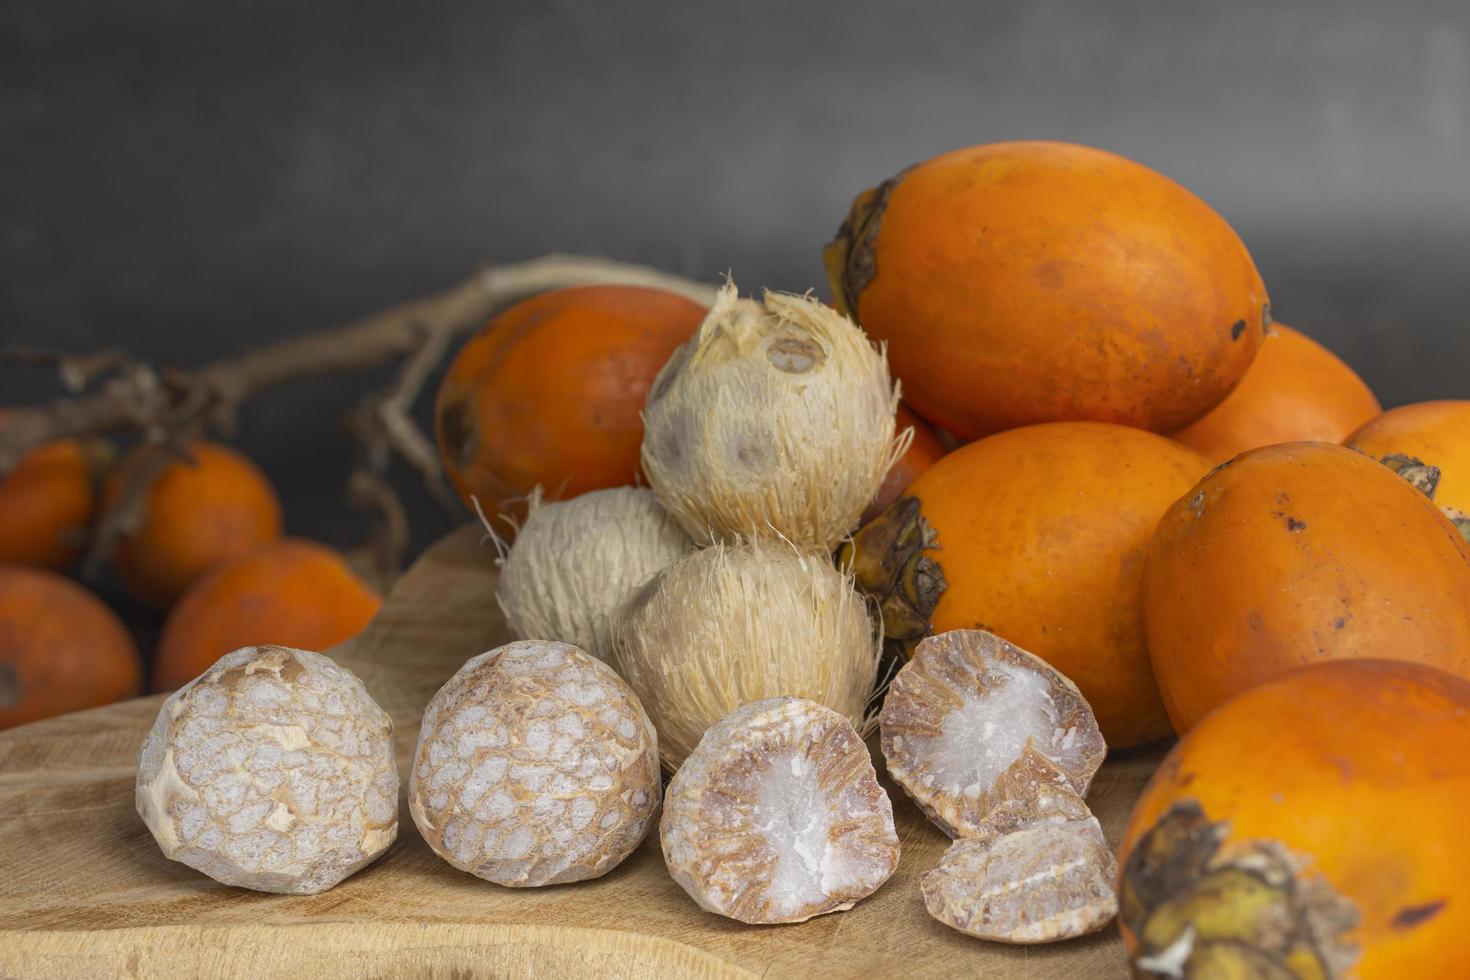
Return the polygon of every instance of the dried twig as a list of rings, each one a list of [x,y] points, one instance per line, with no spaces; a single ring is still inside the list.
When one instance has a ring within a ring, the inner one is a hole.
[[[540,292],[575,285],[604,284],[648,285],[676,292],[706,304],[713,301],[714,287],[641,266],[576,256],[551,255],[529,261],[485,269],[446,291],[414,300],[339,328],[279,342],[189,371],[153,367],[111,350],[82,356],[24,347],[0,352],[0,361],[54,367],[72,395],[43,406],[13,410],[0,430],[0,477],[14,467],[31,449],[50,440],[120,431],[134,431],[159,450],[133,469],[128,486],[99,521],[87,565],[94,568],[119,535],[138,525],[149,488],[171,453],[210,431],[229,434],[242,401],[267,388],[306,377],[359,370],[407,357],[402,370],[389,390],[360,404],[348,424],[365,445],[363,461],[350,481],[349,496],[379,515],[383,530],[373,546],[385,568],[400,558],[407,545],[407,521],[386,477],[394,452],[410,462],[440,506],[453,513],[453,497],[444,481],[434,444],[413,422],[411,410],[420,390],[453,339],[479,325],[500,308]]]

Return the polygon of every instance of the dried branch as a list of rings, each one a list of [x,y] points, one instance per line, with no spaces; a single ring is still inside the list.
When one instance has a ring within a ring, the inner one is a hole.
[[[705,303],[713,302],[714,287],[641,266],[576,256],[552,255],[528,261],[485,269],[448,290],[405,303],[339,328],[280,342],[190,371],[162,372],[139,366],[108,380],[94,394],[57,400],[46,406],[14,410],[0,430],[0,476],[10,471],[29,450],[49,440],[128,429],[143,430],[160,419],[176,419],[184,410],[213,429],[227,429],[240,402],[264,389],[305,377],[365,369],[400,358],[421,345],[424,331],[451,338],[471,330],[499,309],[537,293],[568,286],[598,284],[646,285],[666,289]]]
[[[209,431],[230,434],[242,402],[266,388],[307,377],[361,370],[406,357],[402,370],[387,391],[362,403],[349,419],[349,426],[365,447],[361,463],[349,481],[349,495],[356,504],[379,514],[380,530],[372,543],[376,566],[388,575],[407,549],[407,519],[386,475],[394,452],[404,458],[419,474],[432,498],[449,514],[455,511],[454,498],[444,480],[434,444],[412,420],[412,407],[423,386],[454,338],[476,327],[499,309],[535,294],[562,287],[599,284],[644,285],[667,289],[708,305],[713,300],[715,287],[641,266],[585,257],[553,255],[483,270],[455,286],[334,329],[286,340],[191,370],[156,368],[112,350],[82,356],[28,347],[0,351],[0,361],[54,368],[72,395],[43,406],[13,410],[0,430],[0,478],[34,448],[50,440],[122,431],[138,433],[151,448],[131,472],[128,485],[99,520],[86,565],[94,570],[119,536],[140,525],[149,488],[170,457]]]

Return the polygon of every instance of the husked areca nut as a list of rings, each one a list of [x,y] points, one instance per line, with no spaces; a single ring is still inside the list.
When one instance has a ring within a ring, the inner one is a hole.
[[[672,877],[704,909],[751,924],[797,923],[818,915],[847,909],[879,888],[896,869],[900,851],[889,799],[877,781],[868,750],[851,724],[838,713],[804,698],[778,697],[744,705],[710,728],[670,782],[660,829],[664,856]]]
[[[313,894],[327,890],[380,856],[396,837],[399,783],[391,721],[353,674],[320,654],[277,646],[257,646],[233,651],[167,699],[144,744],[136,782],[136,806],[166,857],[188,865],[225,884],[274,893]]]
[[[502,565],[495,595],[513,634],[520,639],[556,640],[574,645],[606,663],[612,654],[615,613],[622,602],[653,575],[694,548],[691,539],[646,488],[622,487],[588,492],[567,501],[543,502],[539,490],[532,495],[527,517]]]
[[[1072,683],[1044,661],[987,632],[975,630],[957,630],[929,637],[919,644],[912,659],[894,676],[880,715],[881,747],[889,772],[933,822],[953,838],[974,833],[997,807],[1064,792],[1083,797],[1107,750],[1089,706]]]
[[[783,538],[807,550],[830,551],[858,522],[894,460],[906,449],[910,433],[894,438],[898,390],[890,379],[886,358],[850,320],[811,297],[767,292],[761,301],[740,298],[732,282],[723,288],[695,336],[677,351],[655,380],[645,406],[641,460],[653,491],[697,542],[754,537]]]
[[[527,887],[581,881],[605,874],[629,855],[645,837],[659,811],[660,787],[656,733],[634,694],[611,668],[577,648],[560,642],[518,641],[472,658],[437,692],[425,710],[410,777],[408,800],[414,822],[433,851],[455,867],[504,886]]]

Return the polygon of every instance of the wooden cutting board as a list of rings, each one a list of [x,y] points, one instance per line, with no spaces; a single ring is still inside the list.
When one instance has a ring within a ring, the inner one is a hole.
[[[750,927],[703,912],[668,878],[654,833],[626,863],[597,881],[540,889],[504,889],[455,870],[428,851],[403,806],[398,841],[380,860],[325,894],[309,897],[275,896],[222,886],[183,865],[165,860],[133,808],[133,783],[138,751],[163,698],[150,697],[74,714],[0,733],[0,976],[306,976],[312,978],[426,976],[744,977],[749,976],[1067,978],[1121,978],[1129,975],[1116,930],[1046,947],[1011,947],[968,939],[928,918],[916,882],[938,859],[947,842],[889,783],[903,851],[899,870],[878,893],[849,911],[790,926]],[[475,528],[468,527],[436,544],[398,583],[378,617],[361,636],[328,652],[357,673],[394,720],[404,777],[424,703],[465,660],[508,639],[493,594],[495,570]],[[1155,747],[1108,761],[1093,784],[1089,800],[1112,842],[1163,750]]]

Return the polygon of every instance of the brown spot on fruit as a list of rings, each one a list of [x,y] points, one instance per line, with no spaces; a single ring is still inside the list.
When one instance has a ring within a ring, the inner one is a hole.
[[[1231,328],[1231,336],[1233,341],[1238,341],[1244,333],[1246,329],[1246,321],[1242,319],[1236,321]]]
[[[821,363],[825,356],[820,346],[810,340],[794,337],[783,337],[773,342],[767,349],[767,357],[773,367],[782,372],[792,374],[804,374]]]
[[[1445,907],[1447,902],[1444,898],[1435,901],[1413,906],[1407,906],[1399,910],[1393,918],[1393,925],[1398,928],[1411,928],[1427,921],[1439,914]]]

